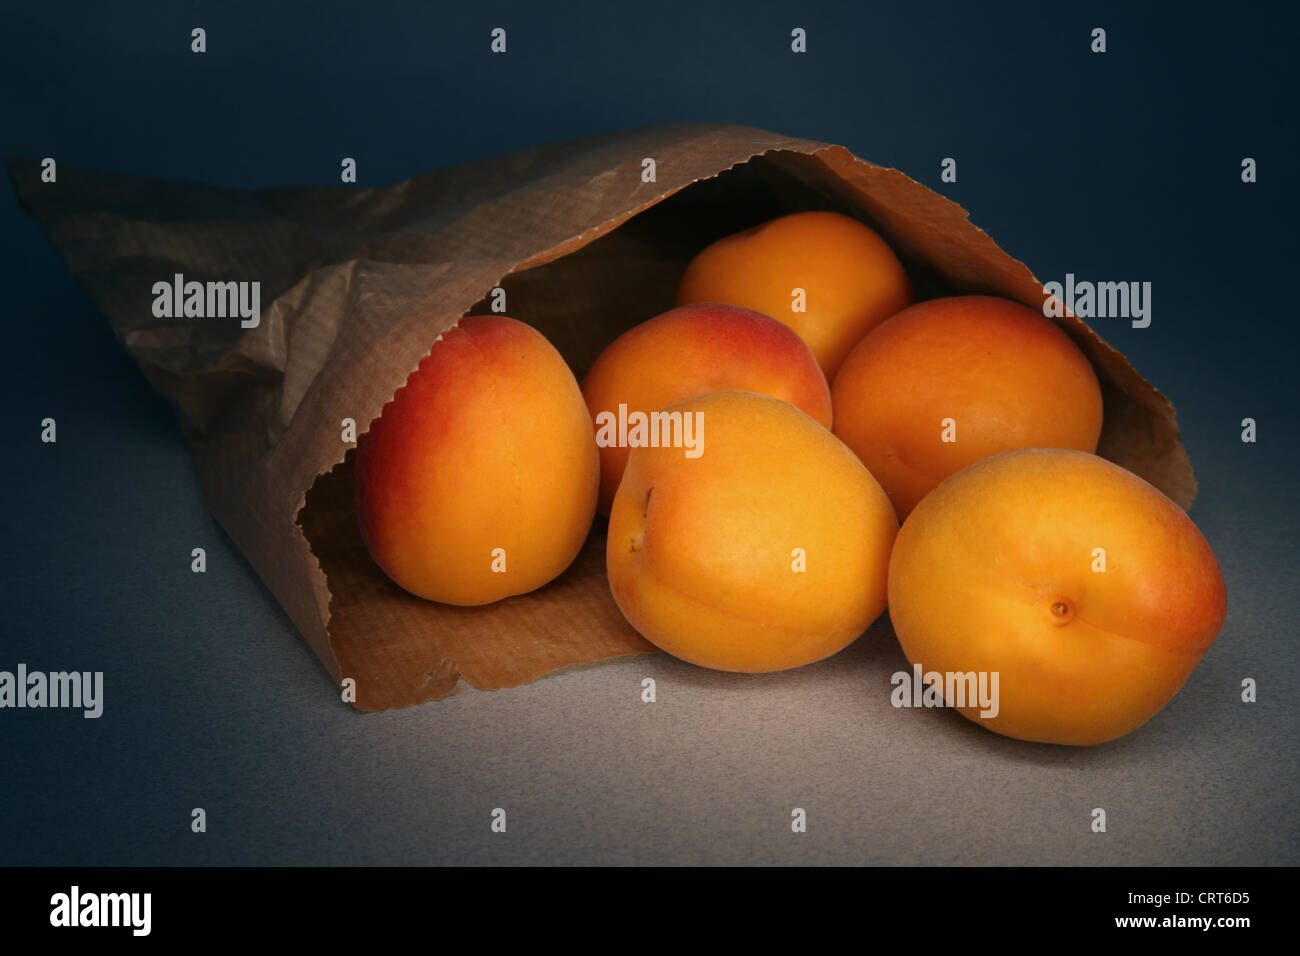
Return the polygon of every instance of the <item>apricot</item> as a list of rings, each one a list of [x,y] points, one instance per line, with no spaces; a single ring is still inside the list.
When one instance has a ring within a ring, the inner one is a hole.
[[[883,486],[903,519],[943,478],[988,455],[1018,448],[1047,446],[1095,452],[1102,427],[1102,395],[1096,375],[1086,356],[1054,322],[1016,302],[987,296],[962,296],[923,301],[893,316],[867,335],[847,357],[832,385],[835,433],[853,450]]]
[[[615,438],[622,404],[629,415],[657,412],[681,400],[722,390],[752,391],[789,401],[829,428],[831,424],[830,388],[807,346],[791,329],[769,316],[744,308],[714,303],[704,303],[674,308],[634,327],[615,339],[596,360],[582,383],[582,390],[596,426],[601,463],[600,511],[607,515],[626,464],[629,447]]]
[[[706,667],[738,672],[765,672],[797,667],[832,655],[856,639],[885,608],[887,559],[898,524],[885,493],[851,452],[816,421],[787,402],[749,392],[725,391],[675,404],[666,411],[693,425],[699,456],[690,458],[685,447],[639,447],[632,449],[613,504],[608,530],[606,564],[612,596],[630,624],[655,645],[678,658]]]
[[[1009,451],[981,460],[945,480],[912,511],[898,535],[890,563],[888,594],[892,623],[906,657],[927,672],[999,674],[997,707],[958,706],[965,717],[997,733],[1025,740],[1087,746],[1114,739],[1142,725],[1175,695],[1216,637],[1225,619],[1226,590],[1212,549],[1186,514],[1153,486],[1119,466],[1087,453],[1053,448]]]
[[[579,553],[594,517],[600,471],[592,424],[576,380],[562,357],[537,330],[505,316],[468,317],[444,334],[357,442],[354,476],[355,509],[362,535],[374,560],[393,581],[412,594],[452,605],[479,605],[534,590],[559,575]]]
[[[841,213],[818,211],[786,215],[716,241],[700,252],[689,264],[678,288],[677,305],[706,301],[723,302],[750,308],[775,317],[795,330],[808,345],[829,380],[833,378],[847,352],[876,324],[912,303],[914,295],[903,267],[886,242],[868,226]]]

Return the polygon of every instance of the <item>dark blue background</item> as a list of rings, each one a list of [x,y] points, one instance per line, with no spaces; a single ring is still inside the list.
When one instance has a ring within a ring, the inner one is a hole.
[[[1152,281],[1153,325],[1141,331],[1113,318],[1094,325],[1174,402],[1203,493],[1192,513],[1220,556],[1230,588],[1230,623],[1202,669],[1222,697],[1243,674],[1261,679],[1261,701],[1242,727],[1213,709],[1195,726],[1164,724],[1171,740],[1198,733],[1217,763],[1193,746],[1143,779],[1143,744],[1165,739],[1155,724],[1097,756],[975,740],[975,750],[1009,757],[1010,774],[1047,766],[1061,775],[1005,826],[1038,820],[1037,838],[970,837],[952,853],[959,862],[1297,862],[1294,663],[1296,538],[1295,353],[1294,23],[1278,22],[1279,7],[1109,4],[511,3],[438,4],[215,3],[8,4],[1,47],[3,153],[82,167],[242,186],[337,184],[340,157],[357,157],[362,186],[392,183],[427,170],[554,141],[662,121],[737,122],[842,145],[946,194],[1038,277]],[[37,229],[12,200],[0,203],[6,327],[0,369],[9,434],[0,506],[0,668],[106,670],[107,712],[99,722],[62,712],[0,712],[0,863],[648,861],[905,861],[907,856],[831,838],[789,850],[667,810],[641,786],[591,793],[586,772],[547,763],[547,754],[645,735],[673,730],[607,725],[572,699],[627,669],[677,675],[703,695],[718,687],[745,701],[751,689],[678,670],[666,659],[571,672],[507,694],[459,696],[437,705],[366,719],[339,705],[321,666],[205,510],[177,427]],[[1079,775],[1121,780],[1134,800],[1149,792],[1147,837],[1116,840],[1115,857],[1051,829]],[[553,809],[582,804],[596,822],[567,829],[534,813],[532,842],[486,845],[464,829],[511,795]],[[745,791],[744,776],[716,780],[679,763],[673,787]],[[1169,824],[1168,801],[1201,801],[1188,829]],[[201,838],[188,830],[189,807],[207,807],[215,825]],[[209,574],[189,573],[189,550],[208,547]],[[508,54],[489,54],[489,30],[508,29]],[[59,444],[41,445],[38,422],[57,418]],[[208,53],[189,53],[191,27],[207,28]],[[791,27],[808,30],[808,54],[789,52]],[[1257,418],[1260,442],[1243,446],[1239,421]],[[941,158],[957,158],[959,182],[939,182]],[[1108,30],[1108,53],[1089,52],[1092,27]],[[1259,161],[1259,183],[1241,183],[1242,157]],[[731,743],[743,754],[753,729],[737,723]],[[796,776],[806,771],[793,756],[771,772]],[[899,830],[939,825],[926,817],[896,822]],[[1241,774],[1231,790],[1215,792],[1215,779]],[[872,664],[856,649],[843,667]],[[933,820],[954,816],[941,800]]]

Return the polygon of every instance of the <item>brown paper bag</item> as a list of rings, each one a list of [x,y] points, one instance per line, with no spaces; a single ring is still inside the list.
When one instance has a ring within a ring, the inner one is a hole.
[[[490,289],[505,289],[508,314],[542,330],[581,377],[604,346],[623,330],[672,306],[677,282],[689,258],[716,238],[790,211],[831,208],[855,216],[881,232],[905,263],[920,297],[964,293],[997,294],[1040,309],[1043,285],[971,223],[962,209],[902,174],[856,158],[842,147],[735,126],[693,124],[658,126],[573,141],[434,172],[391,187],[243,191],[59,169],[55,183],[43,182],[36,162],[10,162],[13,187],[154,386],[176,404],[209,507],[302,632],[336,683],[353,678],[358,708],[378,711],[446,696],[461,678],[485,690],[517,685],[563,666],[654,650],[621,619],[605,580],[602,518],[571,569],[537,592],[479,608],[446,607],[410,596],[391,583],[368,556],[352,516],[346,418],[362,433],[442,333],[469,312],[486,312]],[[1061,324],[1092,360],[1102,382],[1106,415],[1099,453],[1140,474],[1186,508],[1196,488],[1169,402],[1081,320],[1067,316]],[[251,329],[232,318],[155,318],[153,285],[180,273],[186,281],[261,281],[261,322]],[[655,181],[642,174],[653,159]]]

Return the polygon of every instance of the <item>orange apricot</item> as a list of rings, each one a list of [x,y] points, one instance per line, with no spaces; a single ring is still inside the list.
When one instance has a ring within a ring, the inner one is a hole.
[[[378,565],[402,588],[424,598],[455,605],[478,605],[534,590],[559,575],[574,560],[593,522],[599,479],[599,466],[592,424],[574,376],[556,349],[537,330],[505,316],[468,317],[444,334],[357,442],[354,476],[355,510],[365,543]]]
[[[749,309],[714,303],[702,303],[675,308],[638,325],[618,337],[599,356],[582,383],[582,390],[594,421],[601,460],[600,512],[608,514],[630,451],[622,423],[661,410],[679,401],[722,390],[752,391],[791,402],[829,429],[831,422],[831,402],[828,384],[806,345],[791,329],[770,317]]]
[[[942,479],[981,458],[1002,451],[1028,447],[1059,447],[1094,452],[1100,437],[1103,413],[1101,391],[1094,369],[1078,346],[1053,321],[1016,302],[987,296],[960,296],[923,301],[886,320],[853,348],[832,384],[835,433],[853,450],[884,487],[900,516],[905,517]]]
[[[906,657],[928,674],[996,675],[997,701],[985,709],[968,700],[956,709],[982,727],[1017,739],[1087,746],[1113,739],[1140,727],[1175,695],[1218,634],[1226,615],[1226,593],[1221,571],[1207,542],[1184,511],[1150,484],[1117,465],[1083,451],[1032,449],[1005,452],[980,460],[942,482],[904,521],[890,560],[888,592],[891,621]]]
[[[649,640],[675,657],[706,667],[738,672],[766,672],[798,667],[834,654],[857,638],[884,609],[887,563],[898,522],[884,492],[852,453],[816,421],[789,403],[749,392],[729,391],[690,399],[666,409],[691,429],[694,445],[633,448],[610,514],[606,558],[611,593],[628,622]]]
[[[878,323],[912,303],[913,293],[903,266],[885,241],[876,232],[855,219],[836,212],[812,211],[783,216],[714,242],[696,256],[685,271],[676,297],[679,305],[704,301],[723,302],[758,310],[790,325],[807,344],[828,378],[832,379],[848,351]]]

